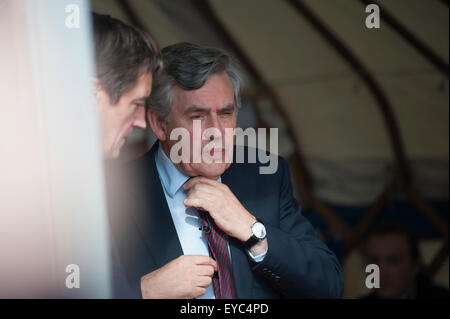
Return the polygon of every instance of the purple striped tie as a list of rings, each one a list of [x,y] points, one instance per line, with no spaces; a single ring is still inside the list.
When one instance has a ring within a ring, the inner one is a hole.
[[[198,211],[203,230],[208,243],[210,257],[216,260],[218,268],[218,275],[215,274],[212,279],[213,286],[216,299],[235,299],[236,295],[232,266],[227,244],[227,236],[223,231],[218,228],[209,214],[209,212],[199,209]]]

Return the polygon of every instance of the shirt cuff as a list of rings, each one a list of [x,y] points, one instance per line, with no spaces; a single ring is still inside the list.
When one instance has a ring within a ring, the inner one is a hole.
[[[268,246],[267,249],[263,253],[256,256],[253,255],[250,250],[247,250],[247,252],[249,256],[253,261],[257,263],[262,262],[266,255],[268,250]]]

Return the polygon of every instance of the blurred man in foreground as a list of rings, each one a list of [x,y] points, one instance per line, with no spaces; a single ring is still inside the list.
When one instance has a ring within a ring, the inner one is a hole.
[[[150,36],[137,29],[109,16],[101,15],[93,13],[93,25],[95,48],[96,76],[94,80],[96,88],[96,99],[101,132],[103,153],[105,159],[118,158],[121,149],[134,128],[146,129],[145,109],[146,101],[151,92],[153,75],[160,67],[159,52],[155,43]]]
[[[98,115],[100,125],[102,147],[104,160],[116,159],[125,143],[127,138],[132,132],[134,128],[142,129],[146,128],[145,110],[146,102],[151,92],[153,76],[161,67],[160,53],[154,40],[148,35],[137,29],[109,16],[93,13],[93,30],[95,50],[96,74],[94,81]],[[113,241],[112,245],[113,277],[114,297],[130,297],[127,282],[117,257],[116,246]],[[119,181],[110,179],[107,172],[108,198],[114,197],[121,190]]]

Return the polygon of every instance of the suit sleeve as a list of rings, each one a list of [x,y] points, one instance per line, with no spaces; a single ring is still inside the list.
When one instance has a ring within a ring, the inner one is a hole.
[[[120,261],[116,245],[115,246],[113,242],[111,249],[112,255],[112,275],[113,297],[115,299],[141,299],[142,297],[140,293],[140,288],[139,290],[132,286],[129,282],[127,278],[125,270],[122,265]]]
[[[267,231],[268,251],[263,261],[253,266],[252,270],[255,274],[264,278],[267,283],[284,296],[291,298],[341,298],[343,290],[343,279],[340,265],[336,257],[319,238],[309,221],[302,215],[300,205],[293,196],[293,192],[288,165],[284,159],[279,158],[281,173],[280,200],[279,215],[280,221],[279,225],[272,225],[264,222]]]

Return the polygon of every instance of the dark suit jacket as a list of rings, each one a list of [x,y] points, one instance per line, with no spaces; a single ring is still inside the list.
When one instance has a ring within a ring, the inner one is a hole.
[[[278,170],[272,175],[261,175],[259,171],[260,163],[232,163],[222,176],[222,182],[226,184],[246,209],[263,222],[267,231],[268,251],[263,261],[259,263],[252,262],[241,242],[229,236],[229,242],[233,271],[238,298],[340,298],[343,290],[343,280],[340,266],[336,257],[318,237],[312,226],[301,213],[301,209],[293,194],[288,166],[285,160],[278,156]],[[155,159],[158,143],[155,143],[151,150],[140,158],[130,164],[125,175],[134,177],[122,196],[115,196],[116,203],[110,211],[110,220],[119,258],[131,287],[140,296],[140,281],[141,277],[163,266],[183,254],[156,168]],[[124,184],[125,178],[121,178],[120,183]]]

